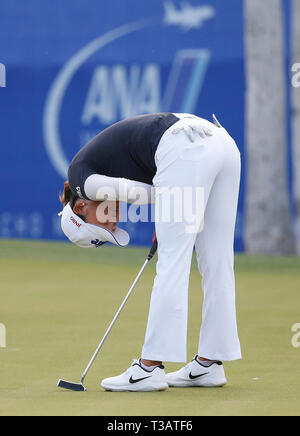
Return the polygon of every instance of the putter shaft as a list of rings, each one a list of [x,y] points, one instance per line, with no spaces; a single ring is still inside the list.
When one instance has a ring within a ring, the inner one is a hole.
[[[106,332],[103,337],[94,354],[82,375],[80,383],[83,384],[85,378],[87,374],[95,360],[98,354],[109,334],[117,319],[122,310],[131,294],[142,274],[146,266],[150,260],[151,259],[147,258],[142,267],[131,287],[126,296],[120,307],[114,317]]]

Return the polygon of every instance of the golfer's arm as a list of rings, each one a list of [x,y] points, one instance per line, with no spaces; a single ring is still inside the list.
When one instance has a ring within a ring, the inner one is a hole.
[[[154,194],[154,190],[153,186],[144,183],[123,178],[110,177],[97,174],[93,174],[86,179],[84,186],[85,195],[91,200],[98,201],[104,200],[117,201],[121,201],[129,203],[134,203],[139,205],[152,203],[155,201]]]

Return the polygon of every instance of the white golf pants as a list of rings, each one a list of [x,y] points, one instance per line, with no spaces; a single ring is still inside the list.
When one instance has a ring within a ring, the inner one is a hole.
[[[205,358],[228,361],[242,358],[237,329],[235,297],[234,256],[233,244],[240,180],[240,154],[234,141],[223,127],[218,127],[208,121],[201,119],[212,131],[214,135],[203,139],[197,135],[194,144],[190,142],[183,131],[174,135],[171,128],[166,131],[159,144],[156,154],[157,173],[153,181],[156,193],[155,207],[156,217],[156,232],[158,243],[158,258],[144,346],[142,352],[142,358],[156,361],[187,362],[188,289],[192,255],[195,246],[199,270],[202,276],[202,287],[204,295],[198,355]],[[195,231],[191,225],[193,214],[185,213],[192,208],[193,213],[198,215],[197,226],[200,218],[201,224]],[[180,127],[182,121],[178,121],[173,127]],[[199,308],[199,327],[201,317]]]

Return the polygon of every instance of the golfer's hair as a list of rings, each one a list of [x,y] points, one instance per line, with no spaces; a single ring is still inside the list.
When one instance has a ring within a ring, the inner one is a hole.
[[[64,183],[64,188],[63,193],[59,193],[59,199],[63,206],[64,208],[69,202],[70,204],[72,211],[74,207],[76,202],[79,198],[79,196],[78,195],[73,193],[70,188],[69,183],[70,182],[66,181]],[[84,221],[86,221],[84,216],[82,215],[76,214]]]

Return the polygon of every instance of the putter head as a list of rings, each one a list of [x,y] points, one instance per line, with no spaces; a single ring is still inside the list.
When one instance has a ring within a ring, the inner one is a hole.
[[[86,391],[86,389],[83,385],[82,383],[74,383],[70,382],[60,379],[57,384],[57,386],[63,389],[65,389],[75,391]]]

